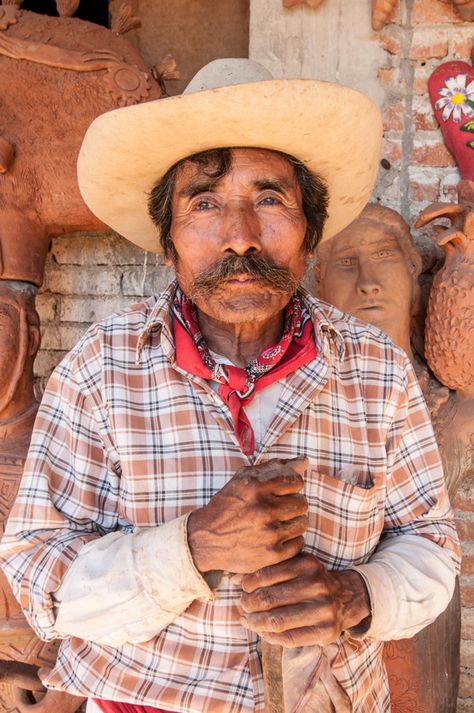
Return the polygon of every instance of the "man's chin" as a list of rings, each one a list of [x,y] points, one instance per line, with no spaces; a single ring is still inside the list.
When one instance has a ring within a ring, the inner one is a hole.
[[[263,291],[258,293],[213,297],[209,296],[207,300],[199,300],[195,303],[201,311],[222,322],[238,324],[256,321],[263,321],[273,316],[284,308],[291,298],[291,294],[268,292]]]

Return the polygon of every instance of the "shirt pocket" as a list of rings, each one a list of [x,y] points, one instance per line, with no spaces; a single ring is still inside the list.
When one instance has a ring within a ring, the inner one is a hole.
[[[306,534],[306,550],[316,555],[327,568],[338,570],[366,562],[378,544],[383,528],[383,504],[380,499],[380,490],[371,483],[368,488],[354,483],[354,475],[341,471],[335,476],[320,471],[315,467],[309,466],[305,489],[309,507],[309,524]],[[366,477],[358,482],[371,482]]]

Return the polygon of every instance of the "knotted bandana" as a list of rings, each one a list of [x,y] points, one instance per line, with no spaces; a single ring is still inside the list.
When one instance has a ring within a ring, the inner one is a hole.
[[[218,393],[228,406],[233,420],[234,431],[242,451],[246,455],[252,455],[255,449],[255,439],[253,430],[244,410],[245,406],[252,401],[256,392],[281,379],[313,359],[317,355],[313,335],[313,326],[309,315],[300,297],[295,294],[284,310],[284,324],[282,337],[278,343],[270,344],[244,368],[217,363],[211,354],[199,328],[196,307],[178,288],[172,306],[173,323],[176,347],[176,363],[182,368],[196,376],[219,383]]]

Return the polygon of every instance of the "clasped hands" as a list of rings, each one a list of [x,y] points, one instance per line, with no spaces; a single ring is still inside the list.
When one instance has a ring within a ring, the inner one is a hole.
[[[211,499],[207,505],[191,513],[188,522],[188,542],[197,569],[203,573],[215,570],[233,572],[232,580],[241,586],[243,591],[240,604],[242,625],[258,634],[270,643],[291,647],[311,645],[326,645],[336,640],[344,630],[357,625],[370,614],[370,601],[364,580],[357,572],[350,570],[335,572],[328,571],[314,555],[304,552],[304,534],[308,526],[308,505],[303,493],[303,476],[308,464],[306,457],[291,459],[275,459],[256,466],[242,467]]]

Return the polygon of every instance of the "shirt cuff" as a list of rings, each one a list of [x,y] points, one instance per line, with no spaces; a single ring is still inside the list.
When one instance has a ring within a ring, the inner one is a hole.
[[[409,638],[433,621],[448,605],[454,590],[456,572],[449,551],[443,548],[424,537],[409,535],[400,535],[383,540],[372,558],[368,563],[351,567],[363,577],[369,594],[372,616],[369,626],[366,631],[350,633],[354,638],[371,638],[381,640]]]
[[[179,615],[194,599],[214,600],[216,597],[204,578],[196,568],[188,545],[187,528],[189,513],[155,528],[148,528],[134,533],[133,553],[136,572],[147,595],[162,608]],[[169,592],[171,596],[164,596],[164,592]]]

